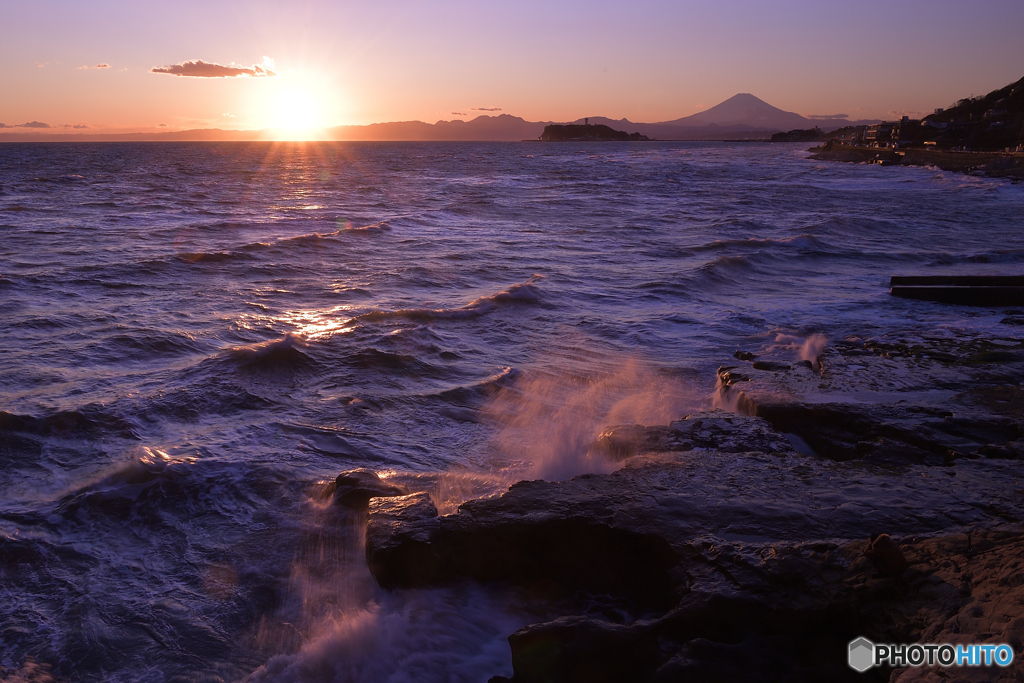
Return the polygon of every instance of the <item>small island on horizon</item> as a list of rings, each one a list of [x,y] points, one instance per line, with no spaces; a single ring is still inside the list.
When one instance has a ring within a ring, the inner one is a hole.
[[[637,132],[631,134],[616,130],[606,125],[600,124],[590,125],[587,119],[584,124],[547,125],[539,139],[546,142],[579,141],[649,141],[650,138]]]

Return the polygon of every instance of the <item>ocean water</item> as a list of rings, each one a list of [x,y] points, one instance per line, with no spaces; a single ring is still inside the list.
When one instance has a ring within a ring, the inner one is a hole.
[[[555,479],[613,468],[587,448],[604,426],[627,422],[658,424],[712,406],[717,369],[738,349],[802,348],[807,340],[1012,335],[999,311],[895,300],[886,292],[890,275],[940,272],[1017,273],[1024,271],[1024,187],[925,168],[888,168],[814,162],[801,145],[714,143],[251,143],[0,145],[0,672],[0,680],[141,681],[479,681],[512,671],[507,635],[544,615],[508,589],[480,586],[387,593],[376,588],[362,557],[361,519],[325,504],[322,484],[348,468],[368,467],[410,488],[429,491],[443,511],[527,477]]]

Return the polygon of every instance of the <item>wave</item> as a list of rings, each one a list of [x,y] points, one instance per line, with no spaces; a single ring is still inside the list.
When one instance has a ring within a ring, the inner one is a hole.
[[[203,346],[188,334],[163,332],[152,330],[145,330],[130,334],[123,334],[110,337],[88,348],[88,353],[92,356],[116,362],[133,359],[186,355],[204,351]]]
[[[98,508],[108,507],[103,504],[118,500],[134,500],[146,488],[154,483],[167,468],[171,458],[159,450],[142,447],[126,462],[94,481],[82,486],[60,498],[56,507],[58,514],[66,518],[74,517],[82,505]]]
[[[433,396],[460,406],[476,407],[484,400],[505,388],[511,387],[521,375],[520,371],[512,367],[505,367],[499,372],[479,382],[466,386],[461,386],[439,392]]]
[[[29,415],[22,415],[0,411],[0,433],[9,432],[28,434],[38,436],[72,439],[81,438],[95,439],[113,435],[134,439],[139,439],[130,423],[99,404],[90,404],[77,409],[61,411],[40,417]]]
[[[821,222],[807,227],[808,234],[821,233],[843,238],[856,237],[880,237],[888,239],[895,234],[900,234],[904,232],[904,228],[896,221],[865,217],[833,216]]]
[[[531,617],[517,609],[521,599],[492,589],[472,585],[467,587],[398,592],[381,595],[361,609],[353,609],[318,626],[294,653],[276,655],[244,679],[243,683],[326,683],[366,681],[421,681],[425,683],[444,681],[484,681],[496,673],[511,674],[513,669],[506,636],[531,621]]]
[[[1007,249],[983,253],[968,255],[961,258],[966,261],[972,263],[1006,263],[1024,260],[1024,250],[1020,249]]]
[[[336,235],[345,232],[379,232],[390,231],[392,226],[385,220],[374,224],[370,224],[362,226],[354,226],[349,224],[333,233],[329,235]]]
[[[363,369],[388,371],[413,377],[445,377],[449,373],[411,355],[384,351],[374,348],[368,348],[355,353],[344,361],[347,365]]]
[[[369,234],[390,231],[391,227],[387,220],[372,224],[356,226],[350,224],[330,232],[315,232],[272,240],[248,243],[229,250],[205,251],[183,251],[175,253],[171,258],[188,263],[224,263],[237,260],[250,261],[263,252],[285,248],[294,245],[315,245],[326,239],[335,238],[348,233],[358,233]],[[145,262],[140,265],[163,265],[168,259],[164,258]],[[233,224],[228,223],[233,227],[247,227]]]
[[[392,229],[390,224],[386,219],[377,223],[362,225],[354,225],[350,222],[344,226],[330,232],[313,232],[300,235],[282,238],[268,242],[258,242],[247,245],[242,249],[260,249],[291,244],[314,244],[324,239],[335,238],[348,233],[375,233],[386,232]]]
[[[129,451],[121,462],[111,464],[94,476],[71,487],[53,501],[58,514],[66,518],[74,517],[83,506],[91,511],[123,519],[131,515],[141,523],[151,522],[154,527],[163,525],[174,520],[153,518],[143,519],[138,517],[140,508],[156,509],[164,506],[175,516],[190,516],[201,511],[248,522],[249,507],[279,498],[288,498],[298,501],[296,495],[309,488],[308,482],[297,478],[284,469],[246,463],[201,459],[194,456],[173,456],[158,448],[141,445]]]
[[[274,406],[274,401],[251,392],[244,386],[225,377],[218,371],[210,373],[198,373],[198,381],[191,382],[187,387],[171,390],[164,390],[143,399],[138,407],[138,418],[156,423],[173,420],[191,424],[209,416],[227,416]]]
[[[715,251],[723,249],[738,247],[758,247],[789,246],[799,248],[819,248],[825,244],[819,237],[809,234],[803,234],[787,238],[757,238],[716,240],[705,244],[690,248],[697,252],[708,251]]]
[[[774,259],[765,255],[764,254],[727,255],[720,256],[704,264],[697,269],[700,274],[706,277],[717,280],[732,280],[736,276],[753,272],[757,270],[758,266]]]
[[[36,177],[32,179],[35,182],[43,182],[47,183],[56,182],[60,183],[75,182],[85,180],[83,176],[75,174],[66,174],[68,175],[63,175],[51,177]]]
[[[411,327],[405,327],[393,330],[386,334],[381,335],[378,340],[380,344],[399,349],[406,352],[410,351],[420,354],[441,354],[442,359],[451,356],[457,357],[457,355],[442,351],[443,338],[437,332],[427,325],[418,324]]]
[[[308,347],[307,343],[299,336],[289,333],[282,338],[245,346],[233,347],[227,350],[226,355],[239,369],[262,371],[292,371],[311,368],[317,364],[305,351]]]
[[[424,308],[404,309],[393,311],[372,311],[355,316],[350,322],[380,322],[397,319],[403,319],[421,322],[427,322],[435,320],[449,320],[470,319],[485,315],[507,305],[532,304],[542,303],[542,296],[535,284],[545,276],[536,274],[528,280],[514,285],[496,294],[477,298],[462,307],[451,309],[428,309]]]
[[[182,261],[190,263],[221,263],[236,259],[247,259],[252,258],[246,254],[240,254],[236,252],[219,251],[217,252],[178,252],[175,257]]]

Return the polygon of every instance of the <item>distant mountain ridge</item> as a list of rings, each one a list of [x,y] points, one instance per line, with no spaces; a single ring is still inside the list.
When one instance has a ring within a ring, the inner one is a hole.
[[[589,117],[589,123],[662,140],[717,140],[768,139],[773,133],[818,127],[827,132],[847,125],[863,125],[879,121],[851,121],[845,118],[813,119],[779,109],[748,93],[740,93],[711,108],[695,114],[670,121],[655,123],[635,123],[625,119],[614,120],[603,117]],[[545,127],[557,122],[532,122],[507,114],[495,116],[483,115],[470,120],[438,121],[432,124],[419,121],[394,122],[330,127],[324,130],[324,139],[342,141],[507,141],[536,140],[541,136]],[[202,129],[161,133],[115,134],[87,134],[0,133],[0,141],[211,141],[274,140],[277,134],[270,130],[234,131],[215,129]],[[563,124],[579,124],[585,121],[581,119]]]
[[[853,121],[840,117],[810,119],[801,115],[779,109],[748,93],[740,93],[711,108],[683,118],[657,123],[633,123],[626,119],[614,120],[598,117],[589,117],[592,122],[631,130],[658,139],[722,139],[769,138],[774,133],[800,129],[819,128],[826,132],[850,125],[867,125],[880,122],[876,120],[865,120]]]

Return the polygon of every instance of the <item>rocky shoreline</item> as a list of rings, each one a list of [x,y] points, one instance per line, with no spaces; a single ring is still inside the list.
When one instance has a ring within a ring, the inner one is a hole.
[[[885,165],[930,166],[944,170],[966,173],[975,173],[991,177],[1024,180],[1024,155],[1011,153],[991,152],[953,152],[941,150],[913,149],[901,150],[861,147],[845,145],[827,145],[810,148],[811,159],[855,163],[880,163]]]
[[[820,357],[804,362],[737,352],[738,364],[720,369],[717,403],[732,410],[707,410],[661,426],[623,425],[606,429],[592,447],[624,465],[614,473],[581,475],[566,481],[522,481],[501,495],[466,501],[453,514],[439,514],[431,495],[383,483],[370,473],[343,473],[335,493],[337,503],[367,510],[366,557],[371,573],[382,588],[424,588],[471,581],[513,587],[560,615],[509,634],[515,676],[491,681],[721,681],[916,680],[948,677],[958,680],[1021,680],[1024,669],[1018,657],[1009,668],[874,668],[860,675],[847,666],[847,644],[861,635],[875,642],[1009,643],[1019,655],[1024,637],[1024,398],[1018,381],[1024,366],[1024,345],[1018,339],[948,339],[940,340],[840,340],[829,344]]]

